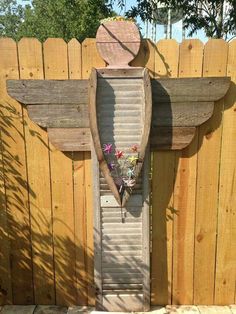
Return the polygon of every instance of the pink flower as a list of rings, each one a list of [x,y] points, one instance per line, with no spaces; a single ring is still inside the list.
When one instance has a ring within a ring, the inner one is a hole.
[[[112,144],[104,144],[103,149],[104,153],[106,154],[110,154],[112,151]]]
[[[115,154],[115,155],[117,158],[118,159],[122,158],[124,155],[123,151],[117,150]]]
[[[132,146],[131,149],[132,152],[137,152],[138,148],[138,145],[136,144]]]

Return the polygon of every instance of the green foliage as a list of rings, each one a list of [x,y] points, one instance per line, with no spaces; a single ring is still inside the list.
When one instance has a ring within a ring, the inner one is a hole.
[[[163,4],[167,7],[172,9],[175,12],[183,12],[183,21],[186,28],[190,29],[190,36],[198,30],[203,29],[207,37],[224,38],[228,38],[231,36],[236,35],[236,0],[230,0],[226,1],[222,0],[159,0],[158,2]],[[135,5],[127,12],[127,16],[135,17],[140,16],[143,21],[147,20],[151,21],[155,21],[155,14],[158,10],[158,5],[156,0],[137,0]],[[119,3],[122,8],[126,0],[114,0],[113,2]]]
[[[190,27],[190,35],[191,35],[200,29],[204,30],[207,37],[220,38],[226,38],[236,34],[236,0],[231,0],[227,1],[221,0],[210,0],[206,1],[200,0],[196,1],[180,0],[163,0],[160,2],[166,3],[170,6],[174,8],[180,9],[183,11],[185,27]]]
[[[16,33],[21,25],[24,14],[24,10],[22,6],[16,4],[18,3],[14,0],[0,0],[0,35],[3,36],[13,37],[14,38]]]
[[[81,41],[87,37],[94,37],[97,29],[99,25],[99,21],[104,18],[112,15],[112,11],[106,0],[32,0],[31,4],[24,7],[17,5],[15,0],[1,0],[0,9],[1,14],[0,27],[0,35],[4,36],[8,36],[18,40],[23,37],[36,37],[42,41],[49,37],[59,37],[63,38],[67,41],[72,38],[76,38]]]

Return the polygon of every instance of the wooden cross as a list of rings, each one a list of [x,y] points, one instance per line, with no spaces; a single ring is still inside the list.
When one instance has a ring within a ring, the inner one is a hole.
[[[230,81],[229,77],[178,79],[150,79],[148,71],[142,68],[132,68],[128,65],[138,52],[140,41],[139,33],[134,23],[128,22],[110,22],[100,26],[97,35],[97,47],[108,66],[102,69],[93,69],[89,80],[8,80],[7,87],[9,95],[26,105],[30,118],[40,126],[47,129],[50,141],[60,151],[92,151],[94,191],[94,225],[96,305],[97,309],[112,311],[147,311],[150,306],[149,224],[149,145],[152,150],[182,149],[190,143],[194,136],[196,127],[208,120],[213,114],[214,102],[224,97],[229,87]],[[130,147],[137,143],[137,161],[133,166],[135,186],[131,188],[123,184],[124,178],[118,174],[121,183],[116,182],[117,178],[108,167],[109,160],[103,149],[103,144],[112,144],[113,151],[122,150],[126,154],[131,154]]]

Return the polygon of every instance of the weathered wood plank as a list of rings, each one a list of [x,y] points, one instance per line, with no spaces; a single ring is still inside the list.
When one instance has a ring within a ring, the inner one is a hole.
[[[162,150],[180,150],[188,146],[193,139],[195,134],[196,128],[194,127],[172,127],[174,128],[168,127],[156,127],[151,129],[151,134],[150,138],[151,144],[151,148],[153,151]]]
[[[35,300],[35,304],[55,304],[54,269],[53,257],[52,220],[50,177],[49,156],[48,137],[46,131],[37,126],[28,116],[26,108],[23,108],[25,125],[25,141],[27,161],[28,181],[30,191],[29,196],[29,201],[31,216],[31,233],[32,243],[33,265],[33,279]],[[34,78],[35,80],[44,78],[42,52],[42,45],[37,39],[23,38],[18,44],[20,79]],[[42,255],[45,258],[42,260]]]
[[[140,67],[138,68],[119,69],[104,68],[102,69],[97,69],[97,73],[98,79],[104,78],[103,79],[109,78],[107,79],[113,78],[117,79],[119,77],[123,79],[126,78],[124,79],[134,78],[134,79],[138,78],[142,78],[142,72],[139,70],[141,69]]]
[[[179,102],[177,103],[162,103],[154,105],[153,110],[152,122],[152,126],[169,126],[180,127],[191,126],[191,127],[200,125],[206,121],[212,116],[214,108],[214,102]]]
[[[7,80],[7,89],[10,96],[25,104],[71,104],[75,103],[82,104],[88,104],[88,80],[84,79],[78,80]],[[176,102],[200,102],[215,101],[221,99],[227,91],[229,87],[230,81],[229,77],[214,77],[210,78],[194,78],[158,79],[151,79],[153,104]]]
[[[54,145],[55,148],[62,151],[90,151],[90,144],[91,140],[90,136],[90,129],[86,128],[49,128],[47,129],[50,142]]]
[[[221,99],[226,93],[229,87],[230,83],[230,77],[223,77],[219,78],[215,77],[206,77],[204,78],[184,78],[162,79],[152,80],[152,85],[153,103],[170,102],[184,102],[215,101]]]
[[[197,126],[208,120],[213,113],[214,106],[213,102],[189,102],[185,103],[163,103],[153,107],[152,125],[155,127],[158,126],[182,126],[180,127],[189,126]],[[28,105],[27,108],[31,119],[36,123],[42,127],[57,128],[61,127],[66,128],[81,128],[89,127],[88,114],[88,106],[83,104],[45,104],[41,105],[37,104],[38,105]],[[134,107],[132,110],[132,105],[130,105],[125,111],[114,113],[114,123],[122,123],[123,116],[129,113],[132,114],[132,118],[130,118],[130,122],[134,123],[135,119],[138,115],[138,111]],[[109,117],[112,114],[111,111],[104,111],[105,116]],[[115,107],[119,110],[119,105]],[[106,118],[103,122],[106,123]],[[111,103],[110,106],[114,106]]]
[[[75,128],[80,128],[89,127],[88,114],[88,105],[72,104],[65,104],[61,105],[55,104],[45,104],[43,105],[28,105],[27,107],[30,118],[36,123],[42,127],[47,128],[60,128],[58,127],[66,128],[70,127]]]
[[[81,79],[77,80],[27,80],[7,80],[7,86],[9,95],[24,104],[72,104],[70,103],[87,104],[88,102],[88,81]]]
[[[193,140],[196,128],[194,127],[175,127],[171,128],[167,127],[156,127],[151,129],[150,139],[151,141],[151,150],[155,151],[166,150],[179,150],[184,148]],[[58,149],[64,151],[90,151],[90,128],[48,128],[48,132],[51,143]]]

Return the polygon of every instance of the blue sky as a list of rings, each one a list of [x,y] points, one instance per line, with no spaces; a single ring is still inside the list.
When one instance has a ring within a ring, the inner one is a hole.
[[[172,38],[176,39],[179,42],[183,41],[182,40],[182,21],[179,22],[174,24],[173,23],[172,32]],[[164,27],[160,25],[158,25],[157,28],[157,41],[164,38]],[[198,38],[204,42],[208,41],[203,31],[199,31],[193,35],[194,38]],[[130,9],[130,8],[136,4],[136,0],[126,0],[126,10]],[[141,25],[142,29],[142,33],[144,37],[145,31],[145,27],[143,23],[139,20],[137,22]],[[116,13],[123,15],[124,13],[124,9],[122,12],[116,5],[115,10],[118,12]],[[149,35],[151,35],[151,29],[149,29]],[[187,30],[186,34],[186,38],[188,38],[187,34],[188,32]]]
[[[182,23],[180,20],[180,22],[173,24],[172,31],[172,38],[176,39],[179,42],[183,41],[182,40]],[[156,35],[157,41],[164,38],[164,27],[160,25],[157,26]],[[197,38],[206,43],[207,39],[203,31],[199,31],[192,37]],[[130,9],[132,5],[136,5],[136,0],[126,0],[126,10]],[[145,38],[145,25],[138,19],[137,21],[141,27],[142,28],[141,32]],[[120,8],[116,5],[114,9],[120,15],[124,15],[124,10],[121,11]],[[28,2],[28,0],[18,0],[18,2],[23,4]],[[149,38],[151,35],[151,27],[149,27]],[[186,36],[187,34],[189,32],[186,32]],[[185,37],[188,38],[188,36]]]

